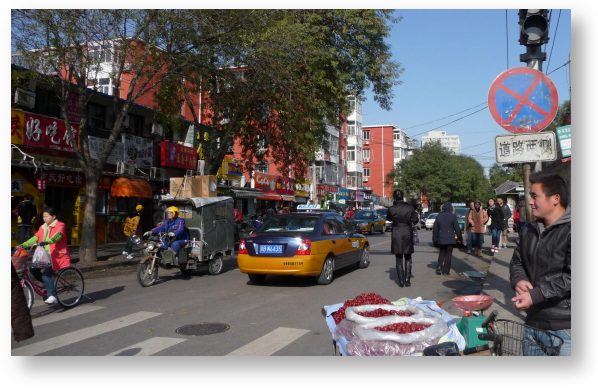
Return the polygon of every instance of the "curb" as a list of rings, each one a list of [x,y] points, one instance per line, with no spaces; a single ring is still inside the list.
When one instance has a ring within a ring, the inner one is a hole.
[[[131,266],[135,265],[139,262],[138,259],[128,260],[115,260],[111,261],[111,259],[116,259],[122,255],[113,255],[115,256],[105,255],[97,258],[96,262],[92,263],[75,263],[75,266],[83,273],[87,272],[91,272],[114,268],[124,266]]]

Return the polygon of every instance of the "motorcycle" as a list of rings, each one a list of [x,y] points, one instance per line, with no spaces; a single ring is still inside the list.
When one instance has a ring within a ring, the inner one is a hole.
[[[135,237],[133,240],[133,256],[141,258],[137,268],[137,279],[141,286],[148,287],[154,284],[158,279],[158,273],[159,267],[169,268],[177,261],[177,257],[175,253],[171,248],[163,249],[161,244],[163,239],[170,243],[172,239],[168,234],[161,233],[158,235],[152,235],[143,238]]]

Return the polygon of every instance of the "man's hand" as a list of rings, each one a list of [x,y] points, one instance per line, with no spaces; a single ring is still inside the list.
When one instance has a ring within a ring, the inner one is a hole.
[[[526,293],[533,288],[533,285],[527,280],[521,280],[516,284],[515,289],[515,291],[517,295],[521,294]]]
[[[511,300],[514,302],[515,306],[518,310],[525,310],[529,309],[532,305],[533,304],[530,293],[528,292],[523,292],[525,293],[518,294]]]
[[[175,233],[173,232],[169,232],[168,235],[169,238],[171,238],[175,237]]]
[[[151,232],[149,231],[147,231],[143,233],[142,237],[145,238],[149,237]]]

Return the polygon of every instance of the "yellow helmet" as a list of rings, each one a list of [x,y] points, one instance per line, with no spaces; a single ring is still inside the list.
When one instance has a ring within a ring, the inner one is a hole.
[[[172,206],[168,207],[165,211],[167,212],[171,212],[175,214],[175,216],[178,216],[179,210],[178,208],[174,206]]]

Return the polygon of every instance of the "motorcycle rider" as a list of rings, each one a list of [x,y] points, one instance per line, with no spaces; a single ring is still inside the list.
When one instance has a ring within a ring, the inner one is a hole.
[[[169,239],[161,238],[161,248],[166,249],[170,247],[175,252],[175,256],[177,256],[181,248],[184,247],[189,239],[189,234],[184,219],[179,217],[179,209],[173,205],[165,209],[166,218],[163,223],[151,230],[144,233],[143,237],[148,237],[150,234],[155,235],[161,233],[166,233]]]

